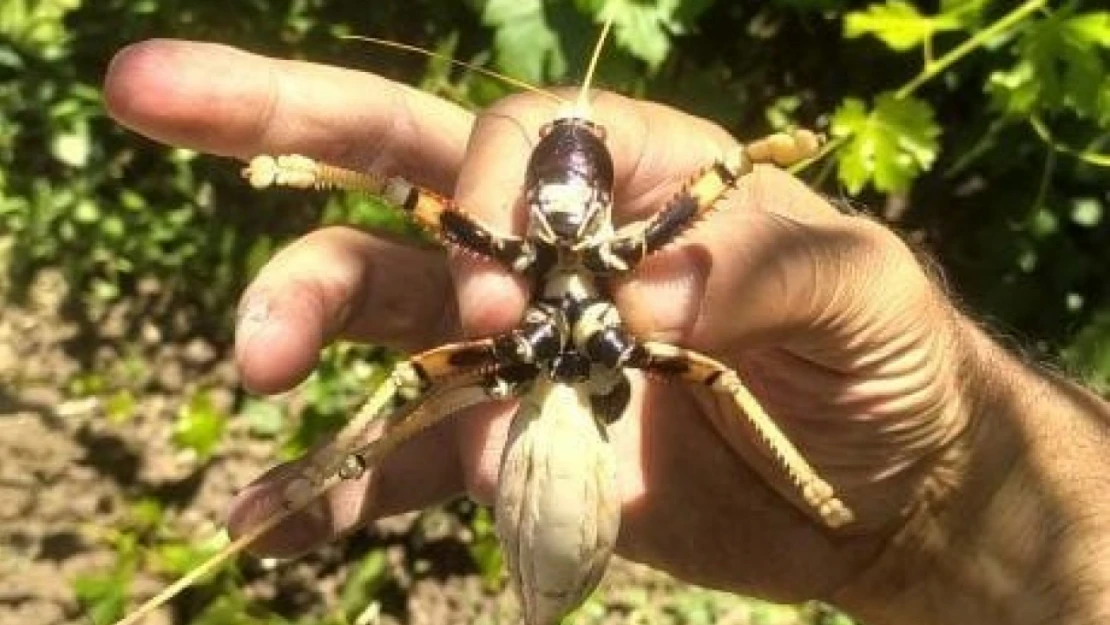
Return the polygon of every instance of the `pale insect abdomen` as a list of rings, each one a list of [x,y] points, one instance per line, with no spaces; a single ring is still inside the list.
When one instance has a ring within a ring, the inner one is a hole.
[[[538,379],[533,390],[524,397],[512,423],[506,450],[502,459],[499,490],[496,505],[497,527],[513,581],[521,596],[526,621],[531,625],[553,625],[583,602],[600,581],[616,541],[620,519],[620,495],[616,473],[616,460],[603,425],[594,417],[587,386]]]

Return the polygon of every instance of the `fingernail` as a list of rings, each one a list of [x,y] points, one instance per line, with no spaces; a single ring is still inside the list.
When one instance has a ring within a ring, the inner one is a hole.
[[[268,326],[272,320],[273,314],[273,307],[270,298],[264,294],[258,293],[246,295],[238,312],[236,324],[236,342],[242,344],[250,341]]]

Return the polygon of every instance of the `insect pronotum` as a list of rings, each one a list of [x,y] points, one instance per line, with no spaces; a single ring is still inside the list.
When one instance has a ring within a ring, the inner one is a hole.
[[[401,178],[343,169],[295,155],[255,157],[243,173],[253,186],[359,190],[384,197],[441,240],[489,258],[531,281],[533,297],[518,327],[501,335],[445,345],[416,355],[401,363],[332,441],[311,453],[284,492],[284,510],[246,531],[223,550],[141,606],[117,625],[130,625],[309,504],[340,481],[361,476],[405,440],[463,407],[510,396],[520,400],[503,457],[496,506],[497,528],[528,625],[551,625],[578,606],[600,581],[616,539],[620,510],[613,454],[605,436],[608,424],[620,417],[630,398],[629,369],[704,386],[730,400],[770,457],[781,476],[814,518],[832,528],[851,522],[852,513],[784,435],[730,368],[709,356],[667,344],[639,340],[625,330],[618,308],[605,298],[598,282],[606,276],[631,272],[642,259],[669,244],[705,214],[759,162],[785,166],[816,154],[818,142],[813,133],[776,134],[734,150],[690,176],[688,184],[647,221],[616,231],[612,222],[614,167],[601,126],[590,119],[589,86],[608,28],[605,24],[576,101],[566,103],[542,131],[528,163],[522,192],[529,213],[524,236],[496,233],[452,203]],[[367,443],[368,430],[379,419],[385,419],[383,433]]]

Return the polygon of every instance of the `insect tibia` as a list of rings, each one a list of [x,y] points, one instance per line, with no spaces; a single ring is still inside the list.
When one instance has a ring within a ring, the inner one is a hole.
[[[747,422],[754,430],[780,467],[789,477],[794,488],[806,503],[828,527],[836,529],[854,521],[854,514],[837,496],[832,486],[818,475],[793,444],[781,431],[756,399],[743,384],[735,372],[727,371],[717,377],[712,386],[716,390],[731,395]]]

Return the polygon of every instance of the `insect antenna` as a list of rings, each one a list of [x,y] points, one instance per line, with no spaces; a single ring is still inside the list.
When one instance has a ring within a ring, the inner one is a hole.
[[[594,48],[576,101],[574,107],[575,115],[584,118],[588,118],[590,107],[588,99],[590,86],[596,71],[600,56],[609,33],[611,29],[613,19],[611,15],[605,20],[600,34]]]
[[[422,55],[446,62],[493,79],[499,80],[511,86],[540,95],[560,103],[566,103],[565,99],[550,91],[540,88],[525,81],[476,65],[416,46],[374,37],[355,35],[342,35],[341,39],[354,40]]]
[[[160,607],[183,590],[189,587],[247,548],[255,541],[279,525],[293,515],[301,511],[300,506],[283,509],[229,543],[184,575],[145,602],[125,617],[115,622],[114,625],[134,625],[154,610]],[[328,483],[326,488],[320,488],[314,498],[322,494],[332,487],[334,483]]]

